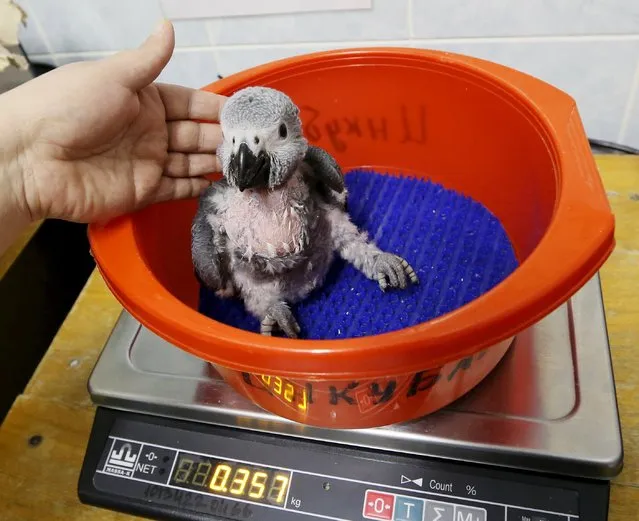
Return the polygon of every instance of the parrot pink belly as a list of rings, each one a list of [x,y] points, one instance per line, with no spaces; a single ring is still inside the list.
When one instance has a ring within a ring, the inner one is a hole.
[[[295,207],[295,202],[291,201],[286,191],[260,193],[252,191],[247,191],[233,196],[226,212],[225,227],[226,233],[235,247],[243,251],[245,256],[249,258],[255,254],[269,258],[282,257],[302,250],[305,227],[299,214]]]

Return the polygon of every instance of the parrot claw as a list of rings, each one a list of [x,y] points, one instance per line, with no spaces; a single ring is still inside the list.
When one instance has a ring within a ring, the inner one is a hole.
[[[386,291],[389,287],[405,289],[408,285],[409,281],[413,284],[418,284],[419,280],[414,270],[405,259],[393,254],[383,253],[377,257],[374,267],[375,278],[379,285],[382,291]]]
[[[274,330],[277,325],[289,338],[297,338],[301,330],[301,329],[289,307],[285,302],[278,302],[270,307],[266,315],[262,321],[260,329],[262,335],[268,336],[272,336]]]
[[[272,336],[273,327],[275,326],[276,322],[273,318],[268,315],[262,320],[261,325],[261,334],[267,336]]]

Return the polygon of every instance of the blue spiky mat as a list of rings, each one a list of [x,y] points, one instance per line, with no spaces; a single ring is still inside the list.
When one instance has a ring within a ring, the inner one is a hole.
[[[371,281],[337,256],[324,284],[303,302],[291,307],[302,329],[302,339],[335,339],[373,335],[392,331],[421,323],[453,310],[483,294],[507,277],[518,265],[511,244],[499,221],[481,204],[432,182],[406,177],[389,176],[369,171],[355,170],[344,175],[349,194],[348,211],[354,223],[361,229],[365,229],[381,249],[403,256],[412,266],[420,279],[420,284],[404,290],[390,290],[383,294],[376,282]],[[259,332],[259,321],[247,314],[240,300],[222,300],[206,289],[200,289],[200,312],[220,322],[245,330]]]

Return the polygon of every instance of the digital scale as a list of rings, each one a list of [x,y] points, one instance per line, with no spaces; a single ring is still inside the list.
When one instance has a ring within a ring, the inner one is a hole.
[[[610,481],[621,469],[623,454],[620,427],[599,276],[595,277],[564,305],[519,336],[501,363],[476,389],[443,410],[412,423],[362,430],[333,430],[308,427],[272,415],[237,395],[208,364],[156,337],[125,312],[120,317],[89,379],[90,394],[98,407],[79,482],[79,497],[85,503],[155,519],[283,521],[321,520],[444,521],[603,521],[607,519]]]

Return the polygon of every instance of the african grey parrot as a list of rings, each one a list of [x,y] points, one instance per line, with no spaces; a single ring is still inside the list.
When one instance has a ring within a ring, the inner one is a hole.
[[[263,87],[248,87],[237,92],[226,101],[219,118],[224,140],[217,152],[222,164],[222,179],[213,183],[201,196],[191,230],[191,249],[195,275],[199,282],[223,298],[239,296],[247,310],[261,321],[261,334],[272,335],[276,326],[289,337],[296,338],[301,330],[290,306],[302,300],[323,282],[336,252],[346,261],[351,263],[369,279],[376,280],[384,291],[389,287],[406,288],[409,282],[419,283],[415,271],[403,258],[382,251],[352,223],[346,209],[347,192],[340,167],[325,150],[309,144],[303,135],[298,108],[287,95],[277,90]]]

